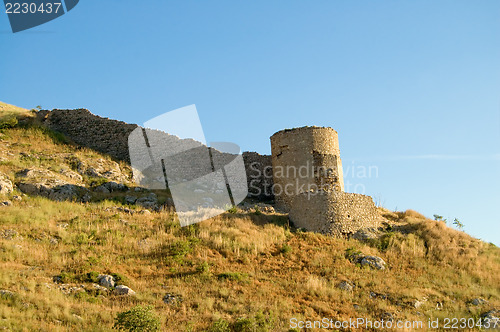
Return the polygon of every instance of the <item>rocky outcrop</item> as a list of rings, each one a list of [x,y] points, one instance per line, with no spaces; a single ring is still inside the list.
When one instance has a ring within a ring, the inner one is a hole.
[[[163,301],[164,303],[174,305],[179,303],[182,302],[182,297],[179,295],[171,294],[167,294],[163,297]]]
[[[115,287],[114,292],[117,295],[126,295],[131,296],[136,294],[137,293],[127,286],[123,285],[119,285]]]
[[[352,235],[352,238],[361,241],[374,240],[380,237],[381,233],[380,231],[375,228],[367,228],[365,229],[361,229],[356,232]]]
[[[108,194],[114,192],[121,192],[126,191],[129,189],[126,185],[112,181],[106,183],[95,188],[94,189],[95,192],[107,193]]]
[[[88,201],[90,198],[90,191],[81,184],[75,183],[76,181],[61,174],[58,174],[51,171],[35,168],[28,168],[21,171],[16,174],[18,179],[17,187],[25,194],[42,196],[57,201],[71,200],[78,201]]]
[[[148,194],[150,195],[144,197],[138,198],[134,203],[145,208],[154,210],[158,209],[158,202],[157,195],[153,193]]]
[[[13,190],[13,184],[5,174],[1,173],[0,174],[0,194],[8,194],[12,192]]]
[[[113,288],[115,285],[115,281],[112,275],[101,275],[103,274],[99,275],[97,279],[99,283],[99,285],[108,288]]]
[[[370,267],[371,269],[384,270],[386,265],[385,261],[381,258],[376,256],[366,256],[361,259],[361,265]]]
[[[74,156],[70,156],[65,159],[71,166],[79,175],[94,178],[103,178],[120,183],[123,183],[128,181],[130,177],[127,173],[131,173],[131,169],[123,170],[118,163],[112,160],[100,158],[96,159],[92,159],[82,160]]]
[[[368,255],[366,255],[358,251],[350,251],[346,253],[345,257],[355,264],[359,264],[363,267],[369,267],[372,269],[381,270],[385,270],[386,266],[386,262],[381,258],[376,256]]]

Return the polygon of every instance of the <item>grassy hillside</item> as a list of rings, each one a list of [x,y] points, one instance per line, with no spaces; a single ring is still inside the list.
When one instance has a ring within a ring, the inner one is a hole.
[[[287,215],[263,212],[259,209],[237,209],[198,224],[181,229],[174,215],[167,208],[151,212],[138,205],[124,205],[123,193],[97,195],[87,202],[57,201],[34,195],[25,195],[15,187],[13,192],[0,196],[0,202],[9,201],[10,205],[0,206],[0,328],[16,331],[111,331],[117,315],[138,305],[151,307],[165,331],[290,331],[290,319],[319,320],[325,317],[338,320],[361,317],[374,320],[389,319],[427,322],[429,318],[472,318],[479,320],[481,315],[500,306],[500,250],[492,244],[482,242],[449,227],[443,222],[430,220],[414,211],[394,212],[380,208],[380,213],[388,222],[381,238],[364,242],[352,239],[339,239],[295,229],[289,225]],[[69,179],[71,174],[79,172],[78,163],[115,167],[109,157],[74,146],[63,137],[38,126],[34,120],[29,124],[6,126],[0,130],[0,171],[15,184],[22,180],[22,169],[32,168]],[[118,283],[126,285],[137,293],[132,296],[121,295],[96,286],[98,273],[113,275]],[[383,258],[387,263],[386,270],[373,270],[350,260],[358,252]],[[74,183],[88,189],[110,180],[84,174],[72,177]],[[118,163],[121,180],[134,190],[128,166]],[[348,281],[353,290],[338,288],[343,281]],[[477,305],[470,303],[477,298],[485,299],[484,303]]]

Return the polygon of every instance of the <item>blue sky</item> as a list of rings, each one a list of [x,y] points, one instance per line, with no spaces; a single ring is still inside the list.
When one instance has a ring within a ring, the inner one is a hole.
[[[0,12],[0,100],[23,107],[66,108],[84,107],[99,115],[134,123],[142,123],[167,111],[195,103],[208,141],[228,141],[237,143],[246,151],[270,152],[269,136],[281,129],[307,125],[330,126],[338,131],[344,168],[354,170],[345,178],[353,184],[352,190],[371,195],[389,209],[415,209],[430,217],[436,213],[449,219],[460,218],[469,234],[500,245],[500,193],[500,1],[458,1],[183,1],[82,0],[71,12],[40,27],[12,34],[6,14]],[[362,177],[362,169],[371,166],[372,176]]]

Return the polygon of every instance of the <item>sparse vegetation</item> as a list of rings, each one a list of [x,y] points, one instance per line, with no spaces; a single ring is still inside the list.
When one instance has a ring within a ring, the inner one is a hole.
[[[380,208],[380,213],[388,222],[378,240],[364,242],[351,239],[339,239],[295,229],[289,225],[287,216],[282,214],[236,210],[181,229],[174,214],[167,210],[145,213],[138,206],[128,206],[127,210],[110,198],[82,203],[67,201],[58,202],[35,196],[24,196],[17,190],[0,198],[13,201],[13,205],[0,207],[0,290],[7,290],[0,295],[0,328],[23,331],[39,330],[46,331],[111,331],[113,327],[130,330],[148,322],[151,330],[180,331],[288,331],[290,317],[315,320],[327,317],[343,320],[356,317],[376,319],[388,311],[398,320],[420,320],[426,323],[429,317],[480,317],[481,313],[500,306],[500,249],[494,245],[480,241],[437,220],[431,220],[415,211],[394,212]],[[1,130],[0,171],[16,181],[18,172],[34,164],[43,169],[75,170],[81,162],[90,162],[107,157],[87,149],[77,149],[70,144],[55,141],[48,133],[36,127],[18,126]],[[98,274],[111,274],[117,283],[132,287],[138,295],[127,297],[114,294],[111,290],[94,290]],[[381,256],[389,265],[385,271],[358,268],[357,259],[361,254]],[[347,278],[357,286],[350,292],[340,290],[337,285]],[[166,293],[182,295],[182,302],[166,303],[162,300]],[[480,307],[471,307],[470,301],[479,296],[488,302]],[[73,292],[63,290],[84,285],[84,290]],[[89,178],[82,180],[88,185],[95,179]],[[417,300],[423,303],[417,310],[414,304]],[[22,196],[22,201],[13,200],[14,195]]]
[[[238,210],[236,206],[230,206],[230,207],[226,209],[228,213],[235,214],[239,211]]]
[[[134,332],[145,332],[160,331],[161,324],[160,320],[154,312],[152,306],[141,307],[143,306],[136,306],[129,310],[124,312],[119,313],[116,318],[116,321],[113,327],[118,330]]]
[[[14,128],[18,123],[17,117],[14,115],[9,115],[1,118],[0,119],[0,129]]]
[[[454,225],[460,230],[462,230],[464,227],[463,223],[461,222],[456,218],[455,218],[453,222],[453,226]]]
[[[222,280],[239,281],[243,281],[247,280],[248,276],[246,273],[234,272],[225,272],[217,275],[218,279]]]
[[[445,224],[447,221],[447,219],[444,219],[443,216],[435,214],[433,216],[435,221],[443,221]]]
[[[287,245],[289,244],[284,244],[281,248],[281,253],[287,255],[285,254],[289,254],[292,250],[291,246]]]

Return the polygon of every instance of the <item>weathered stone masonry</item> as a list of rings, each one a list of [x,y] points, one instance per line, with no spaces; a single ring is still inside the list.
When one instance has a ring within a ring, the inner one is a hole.
[[[319,191],[299,194],[293,198],[293,206],[289,213],[290,218],[296,227],[339,237],[344,237],[356,233],[358,230],[373,227],[378,227],[380,223],[378,213],[371,197],[359,194],[342,192],[331,192]]]
[[[303,128],[288,129],[280,131],[271,136],[272,163],[275,187],[276,202],[280,208],[289,211],[292,205],[292,198],[303,190],[311,190],[315,189],[343,191],[344,187],[342,166],[340,156],[337,132],[331,128],[313,127],[301,127]]]
[[[115,159],[130,162],[128,150],[128,136],[139,125],[133,124],[128,124],[124,122],[96,116],[86,109],[64,110],[56,109],[52,111],[43,110],[38,113],[38,117],[45,125],[51,129],[62,133],[79,145],[87,147],[102,153],[108,154]]]
[[[43,110],[38,112],[37,117],[45,125],[51,129],[64,134],[70,139],[77,144],[109,155],[115,159],[124,161],[130,164],[130,159],[128,141],[129,135],[139,126],[135,124],[128,124],[124,122],[96,116],[86,109],[63,110],[59,109],[55,109],[51,111]],[[243,155],[247,176],[247,182],[249,189],[249,196],[261,199],[272,199],[273,197],[271,188],[273,183],[272,174],[270,174],[271,162],[270,156],[263,155],[253,152],[244,152]],[[175,136],[157,132],[163,136],[162,140],[180,140]],[[200,146],[201,145],[191,140],[186,140],[186,145]],[[201,160],[193,160],[193,164],[207,165]],[[203,155],[200,154],[198,159],[202,159]],[[230,155],[227,159],[231,159]]]
[[[371,197],[357,194],[344,192],[342,168],[337,132],[331,128],[311,127],[304,127],[277,132],[271,138],[272,157],[252,152],[244,152],[243,157],[246,171],[249,196],[261,199],[276,199],[277,204],[283,209],[289,212],[290,219],[297,226],[308,230],[336,236],[346,236],[360,229],[379,226],[378,213]],[[128,143],[129,135],[139,126],[94,115],[84,108],[75,110],[66,110],[40,111],[37,116],[47,127],[64,134],[77,144],[105,153],[118,160],[130,162]],[[229,154],[221,154],[220,160],[231,159]],[[174,136],[163,133],[166,139],[179,139]]]
[[[371,227],[377,227],[379,223],[378,213],[371,197],[358,194],[344,192],[343,175],[337,132],[331,128],[315,127],[303,127],[285,130],[275,133],[271,138],[271,142],[275,199],[279,207],[289,212],[290,219],[296,227],[339,237],[349,236],[361,229]]]

